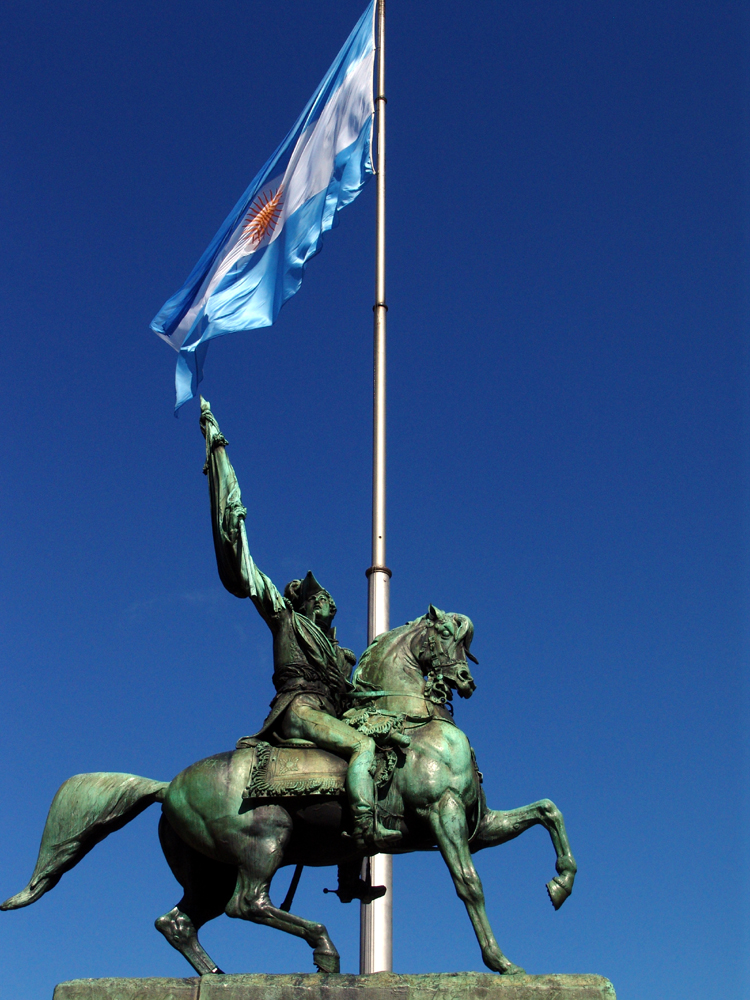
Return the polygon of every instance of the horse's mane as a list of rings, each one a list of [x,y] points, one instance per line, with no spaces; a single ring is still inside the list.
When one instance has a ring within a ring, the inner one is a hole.
[[[371,642],[362,654],[352,676],[352,680],[356,685],[358,674],[367,668],[377,646],[387,639],[395,639],[423,623],[428,623],[433,620],[428,613],[378,636]],[[468,652],[473,636],[473,623],[467,616],[454,613],[447,613],[443,617],[450,618],[457,628],[455,634],[456,642],[464,641],[465,648]]]
[[[424,615],[413,621],[408,622],[403,625],[377,636],[368,646],[362,654],[353,674],[352,681],[356,684],[358,674],[367,667],[376,647],[386,639],[390,639],[398,637],[408,630],[410,630],[428,616]]]

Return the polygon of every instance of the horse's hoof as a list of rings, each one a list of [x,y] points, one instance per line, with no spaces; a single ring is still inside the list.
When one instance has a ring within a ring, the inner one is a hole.
[[[526,975],[526,971],[522,968],[512,963],[510,963],[508,967],[500,971],[501,975],[507,976]]]
[[[559,909],[571,893],[571,889],[566,886],[561,878],[556,877],[546,884],[547,891],[551,902],[555,910]]]
[[[338,953],[333,953],[315,950],[313,954],[313,960],[315,965],[319,972],[324,973],[336,974],[340,972],[340,957]]]

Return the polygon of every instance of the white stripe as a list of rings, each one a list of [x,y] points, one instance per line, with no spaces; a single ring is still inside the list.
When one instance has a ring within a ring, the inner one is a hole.
[[[307,201],[328,187],[333,172],[335,156],[355,142],[373,111],[372,90],[373,53],[369,52],[367,56],[352,66],[340,87],[325,106],[320,116],[311,129],[305,130],[298,140],[286,171],[284,183],[286,192],[281,223]]]

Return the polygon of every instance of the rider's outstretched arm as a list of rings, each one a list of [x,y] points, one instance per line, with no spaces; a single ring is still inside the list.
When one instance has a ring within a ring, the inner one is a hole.
[[[201,397],[200,425],[206,441],[206,463],[203,471],[208,475],[214,545],[220,579],[227,590],[239,598],[250,598],[269,625],[285,607],[284,599],[270,579],[256,567],[249,553],[244,521],[247,512],[241,501],[241,494],[235,473],[225,450],[227,443],[211,410],[209,403]]]

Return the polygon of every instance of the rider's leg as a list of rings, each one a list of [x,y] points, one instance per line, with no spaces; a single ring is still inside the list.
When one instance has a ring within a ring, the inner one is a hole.
[[[374,762],[375,744],[369,737],[364,737],[368,744],[372,744],[372,749],[367,745],[359,752],[350,758],[346,779],[346,789],[354,820],[353,831],[356,844],[363,849],[369,847],[385,850],[401,841],[401,833],[384,827],[378,820],[376,805],[376,792],[371,768]]]
[[[376,795],[373,774],[375,759],[375,744],[372,739],[356,731],[352,727],[321,710],[296,699],[287,711],[284,722],[284,735],[294,738],[308,739],[321,748],[348,759],[349,763],[346,779],[346,790],[354,820],[354,835],[360,847],[373,847],[384,849],[397,843],[401,838],[401,834],[388,829],[378,822],[375,805]]]

